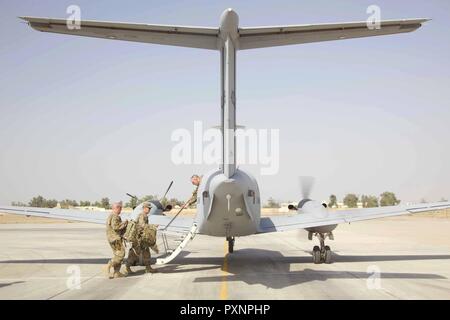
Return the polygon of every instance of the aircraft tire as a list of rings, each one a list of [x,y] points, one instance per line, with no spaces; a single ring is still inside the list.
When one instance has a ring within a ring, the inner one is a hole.
[[[234,251],[234,238],[230,239],[228,239],[228,253],[233,253]]]
[[[325,246],[325,252],[324,259],[324,263],[329,264],[332,262],[332,252],[329,246]]]
[[[321,257],[320,248],[318,246],[314,246],[313,251],[313,263],[316,264],[320,264],[321,262]]]

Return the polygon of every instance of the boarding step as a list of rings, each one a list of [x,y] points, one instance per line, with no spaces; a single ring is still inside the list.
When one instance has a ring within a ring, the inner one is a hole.
[[[168,263],[178,256],[185,247],[189,241],[190,241],[195,237],[197,229],[197,225],[198,224],[194,223],[191,228],[189,232],[184,238],[174,251],[166,249],[166,252],[170,254],[169,255],[163,258],[159,258],[156,260],[156,264],[159,265]],[[167,240],[164,240],[166,246]],[[163,235],[163,240],[165,237],[165,235]]]

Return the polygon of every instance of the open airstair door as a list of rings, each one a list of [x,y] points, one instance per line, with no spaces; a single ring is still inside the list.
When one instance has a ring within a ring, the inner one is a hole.
[[[184,238],[176,248],[172,251],[172,250],[168,251],[168,246],[167,237],[166,239],[165,231],[161,231],[161,235],[163,240],[163,242],[166,252],[170,254],[169,255],[163,258],[158,258],[156,262],[156,264],[160,265],[162,264],[166,264],[170,262],[177,257],[190,241],[193,240],[197,232],[197,225],[198,224],[194,223],[191,228],[190,230]]]

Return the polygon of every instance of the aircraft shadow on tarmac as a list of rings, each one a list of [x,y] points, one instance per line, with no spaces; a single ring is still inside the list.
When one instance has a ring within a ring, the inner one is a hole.
[[[247,272],[223,276],[215,276],[196,278],[193,282],[220,282],[224,280],[229,282],[234,281],[244,282],[250,285],[257,284],[263,285],[268,288],[276,289],[280,289],[291,286],[316,281],[325,281],[331,279],[359,279],[363,281],[369,278],[372,274],[364,272],[346,271],[323,271],[308,269],[297,271],[287,271],[283,273],[271,273],[266,271],[265,274],[260,272],[251,273]],[[442,276],[434,274],[414,273],[390,273],[382,272],[380,276],[384,279],[448,279]],[[231,273],[239,271],[228,270]]]
[[[283,264],[300,263],[308,264],[312,262],[311,256],[284,256],[278,251],[255,249],[241,249],[227,255],[228,261],[238,263],[244,266],[262,265],[269,260],[273,263]],[[394,261],[436,260],[450,260],[450,255],[373,255],[369,256],[355,255],[340,255],[333,251],[333,262],[371,262]],[[12,260],[0,260],[0,264],[96,264],[106,264],[111,258],[52,258],[48,259],[34,259]],[[224,259],[223,257],[189,257],[190,251],[182,251],[174,261],[177,263],[172,263],[166,266],[176,266],[202,264],[209,265],[222,266]],[[174,268],[169,268],[166,270],[171,270]],[[308,250],[304,252],[310,253]],[[152,261],[154,257],[152,254]]]
[[[250,284],[261,284],[267,287],[277,289],[312,281],[325,281],[329,279],[360,279],[364,280],[371,276],[371,273],[355,271],[347,271],[315,270],[307,268],[297,271],[291,271],[291,264],[301,263],[306,264],[311,263],[311,257],[299,256],[283,256],[280,252],[276,251],[256,249],[244,249],[236,251],[232,254],[227,255],[227,267],[224,271],[223,262],[224,259],[212,258],[183,258],[182,264],[206,264],[210,263],[221,264],[221,270],[228,273],[223,275],[196,278],[194,282],[219,282],[225,279],[228,281],[240,281]],[[382,261],[433,260],[450,259],[450,255],[431,255],[375,256],[343,256],[335,255],[335,262],[351,262],[368,261],[373,262]],[[382,272],[380,277],[391,279],[448,279],[440,275],[423,273],[396,273]]]
[[[0,261],[0,265],[3,264],[107,264],[110,259],[108,258],[60,258],[56,259],[38,259],[16,260],[8,260]]]
[[[297,271],[291,271],[291,264],[303,264],[308,265],[312,264],[312,258],[308,256],[284,256],[278,251],[258,249],[241,249],[227,255],[227,267],[224,271],[224,257],[191,257],[189,251],[182,252],[172,263],[162,266],[157,266],[159,272],[164,274],[194,272],[199,271],[218,269],[228,273],[219,276],[199,277],[193,281],[198,282],[222,282],[225,277],[227,281],[240,281],[250,284],[261,284],[271,288],[281,288],[312,281],[325,281],[329,279],[367,279],[371,274],[366,272],[348,271],[315,270],[307,268]],[[409,261],[418,260],[450,260],[450,255],[378,255],[372,256],[340,255],[333,252],[333,259],[334,263],[355,262]],[[8,260],[0,261],[0,264],[105,264],[110,260],[106,258],[60,258],[62,259]],[[448,279],[440,275],[421,273],[390,273],[382,272],[380,277],[392,279]],[[140,268],[132,275],[137,276],[144,274],[144,268]],[[192,267],[196,265],[202,265],[199,267]]]
[[[0,260],[0,265],[3,264],[83,264],[93,264],[106,265],[111,258],[52,258],[46,259],[40,258],[42,259],[34,259],[12,260]],[[191,252],[185,251],[179,254],[178,259],[188,255]],[[152,255],[152,260],[154,260],[154,255]],[[224,258],[219,258],[222,260]]]
[[[24,283],[24,281],[13,281],[15,282],[5,283],[0,283],[0,288],[1,288],[13,285],[15,284]]]

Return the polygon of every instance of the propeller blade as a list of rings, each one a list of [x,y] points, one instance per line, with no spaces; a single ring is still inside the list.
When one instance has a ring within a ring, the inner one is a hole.
[[[315,181],[314,177],[310,176],[300,176],[299,178],[299,182],[300,190],[302,195],[302,199],[310,199],[310,195]]]
[[[173,181],[171,181],[164,195],[161,199],[162,200],[165,198],[171,187],[173,183]]]

